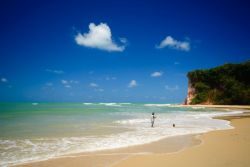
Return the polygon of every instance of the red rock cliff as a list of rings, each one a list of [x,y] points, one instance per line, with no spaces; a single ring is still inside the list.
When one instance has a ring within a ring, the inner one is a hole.
[[[195,96],[195,89],[196,88],[192,87],[192,84],[189,79],[188,84],[188,89],[187,96],[185,102],[186,106],[187,105],[191,104],[192,100]]]

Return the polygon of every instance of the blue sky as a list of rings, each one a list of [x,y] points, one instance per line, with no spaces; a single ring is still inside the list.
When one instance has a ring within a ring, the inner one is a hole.
[[[9,1],[5,0],[0,2],[0,54],[1,58],[0,65],[0,101],[42,101],[97,102],[147,102],[178,103],[183,102],[187,91],[187,72],[195,69],[208,68],[227,63],[239,63],[250,59],[250,4],[245,1],[168,1],[141,1],[135,2],[130,0],[124,1],[70,1],[66,2],[56,1]]]

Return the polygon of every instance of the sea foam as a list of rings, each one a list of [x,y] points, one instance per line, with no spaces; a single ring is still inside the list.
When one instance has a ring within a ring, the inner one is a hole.
[[[180,111],[185,108],[176,108],[168,107],[168,104],[161,105],[159,104],[145,104],[139,105],[115,103],[85,103],[85,105],[95,105],[108,106],[108,110],[105,110],[104,115],[112,121],[107,122],[105,117],[98,115],[91,115],[92,123],[90,122],[75,126],[79,129],[87,129],[87,125],[92,124],[89,128],[93,128],[93,130],[90,129],[91,134],[72,136],[66,136],[50,137],[46,136],[42,137],[29,137],[17,139],[13,138],[6,139],[0,138],[0,166],[6,166],[24,163],[34,161],[44,160],[63,155],[74,153],[94,151],[109,149],[119,148],[148,143],[160,140],[169,137],[182,135],[203,133],[214,130],[229,129],[233,128],[229,121],[223,120],[213,119],[213,117],[219,116],[240,114],[243,111],[230,111],[226,112],[210,111],[200,111],[196,109],[193,111]],[[151,112],[156,112],[156,117],[154,128],[150,128],[150,118]],[[100,131],[98,129],[109,132],[100,135]],[[104,121],[96,122],[94,118],[98,118]],[[105,130],[105,127],[108,127],[112,129]],[[176,124],[174,129],[171,124]],[[114,111],[108,111],[111,107]],[[80,117],[77,114],[75,118]]]

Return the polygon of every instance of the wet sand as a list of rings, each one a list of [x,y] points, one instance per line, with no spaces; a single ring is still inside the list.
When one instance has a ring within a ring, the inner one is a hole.
[[[235,129],[229,130],[215,131],[204,134],[200,137],[202,141],[202,144],[194,147],[190,147],[181,152],[177,153],[169,154],[159,154],[147,155],[135,156],[127,159],[119,163],[114,167],[134,167],[136,166],[151,167],[155,166],[160,167],[164,167],[168,166],[175,167],[185,166],[200,167],[243,167],[250,166],[250,161],[249,157],[250,153],[250,119],[248,115],[243,117],[236,117],[230,118]]]
[[[66,167],[95,167],[112,166],[127,158],[139,155],[148,155],[178,152],[184,149],[195,145],[199,145],[202,141],[193,135],[184,135],[182,136],[172,137],[155,142],[149,144],[145,144],[137,146],[133,146],[125,148],[108,150],[94,152],[84,153],[73,154],[60,157],[48,160],[18,165],[18,167],[35,167],[33,166],[42,167],[48,167],[46,166],[55,167],[61,166]]]

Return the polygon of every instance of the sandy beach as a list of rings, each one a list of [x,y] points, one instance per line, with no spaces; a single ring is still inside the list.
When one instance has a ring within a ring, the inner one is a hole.
[[[211,108],[215,108],[219,109],[217,108],[226,109],[239,109],[243,110],[242,109],[246,110],[250,110],[250,106],[248,105],[178,105],[176,106],[187,107],[202,107]]]
[[[85,153],[74,154],[63,156],[56,158],[44,161],[29,163],[21,165],[16,165],[19,167],[31,167],[35,166],[44,167],[49,166],[53,167],[62,166],[69,167],[73,166],[80,167],[84,166],[89,167],[94,167],[113,166],[124,160],[134,156],[141,155],[145,155],[164,154],[169,153],[178,152],[186,148],[197,145],[201,143],[200,139],[193,135],[185,135],[181,136],[172,137],[162,140],[148,144],[146,144],[118,149],[115,149],[100,151]]]
[[[141,166],[149,167],[154,166],[182,166],[186,165],[191,166],[209,166],[207,167],[216,166],[230,166],[237,167],[250,165],[249,155],[250,153],[250,120],[248,112],[243,114],[244,115],[236,116],[223,117],[219,119],[225,119],[230,120],[234,129],[228,130],[213,131],[208,133],[197,135],[187,135],[170,138],[148,144],[120,149],[87,153],[74,154],[69,156],[64,156],[44,161],[37,162],[20,165],[18,166],[26,167],[37,166],[41,167],[50,166],[54,167],[59,166],[63,166],[67,167],[72,166],[80,167],[84,166],[88,167],[114,166],[114,167]],[[218,106],[221,108],[229,108],[225,106]],[[243,108],[248,110],[249,106]],[[217,106],[208,106],[212,108]]]
[[[160,167],[167,166],[175,167],[184,166],[194,166],[201,167],[199,166],[208,167],[214,166],[223,167],[237,167],[250,166],[249,153],[250,155],[250,133],[249,135],[250,127],[250,118],[241,117],[240,119],[232,118],[232,124],[236,129],[221,131],[216,131],[201,135],[202,144],[198,146],[188,148],[183,151],[178,153],[168,154],[158,154],[142,156],[136,156],[125,160],[114,166],[116,167],[139,166],[149,167],[154,166]]]

